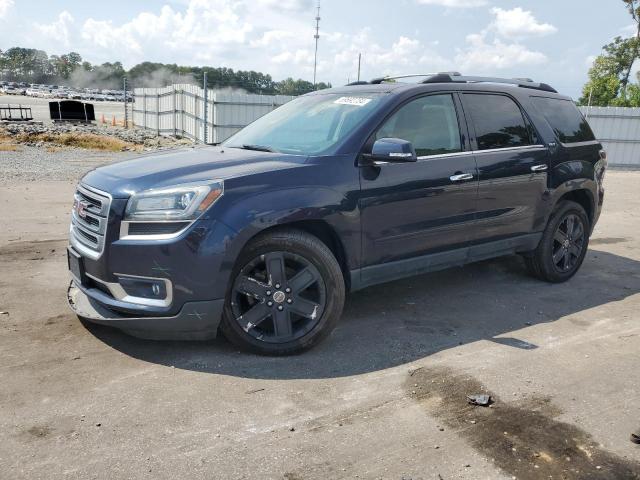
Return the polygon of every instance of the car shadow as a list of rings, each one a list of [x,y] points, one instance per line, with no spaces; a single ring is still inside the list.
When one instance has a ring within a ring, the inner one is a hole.
[[[223,338],[207,342],[161,342],[136,339],[111,328],[94,325],[87,326],[91,333],[110,346],[134,358],[182,369],[207,373],[261,379],[314,379],[349,376],[382,370],[422,359],[440,351],[483,340],[522,350],[535,350],[538,346],[517,338],[517,331],[532,325],[554,321],[567,316],[582,329],[596,320],[580,316],[583,311],[617,301],[640,292],[640,261],[602,251],[590,250],[581,271],[570,282],[553,285],[529,278],[520,257],[507,257],[376,286],[348,296],[341,322],[331,336],[314,349],[294,357],[265,357],[240,352]]]

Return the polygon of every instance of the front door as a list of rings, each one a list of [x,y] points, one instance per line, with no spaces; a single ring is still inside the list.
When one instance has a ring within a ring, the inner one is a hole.
[[[363,267],[468,246],[468,231],[475,218],[477,191],[477,169],[473,154],[466,143],[464,121],[459,114],[460,106],[455,94],[435,94],[414,99],[404,105],[388,118],[375,135],[376,138],[398,138],[412,142],[418,157],[418,162],[394,163],[361,167],[361,198],[360,202],[363,243]]]

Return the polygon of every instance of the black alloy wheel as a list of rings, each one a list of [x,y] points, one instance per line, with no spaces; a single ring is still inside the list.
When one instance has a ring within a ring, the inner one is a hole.
[[[244,331],[260,341],[272,343],[283,343],[301,338],[316,326],[325,309],[327,289],[318,269],[303,257],[289,252],[275,251],[256,257],[243,268],[234,283],[231,304],[235,320]]]
[[[345,283],[341,268],[331,250],[316,237],[296,229],[284,228],[262,234],[250,242],[238,258],[231,277],[221,326],[221,330],[230,341],[244,349],[266,355],[287,355],[299,353],[315,345],[332,331],[341,315],[345,296]]]
[[[556,207],[547,225],[537,248],[524,256],[526,265],[532,275],[542,280],[553,283],[565,282],[574,276],[581,267],[587,252],[591,228],[588,215],[581,205],[572,201],[562,201]]]
[[[571,213],[564,217],[558,226],[554,235],[554,244],[552,252],[552,256],[553,264],[559,272],[566,272],[571,270],[575,267],[581,256],[583,250],[585,239],[585,229],[579,216],[575,214]]]

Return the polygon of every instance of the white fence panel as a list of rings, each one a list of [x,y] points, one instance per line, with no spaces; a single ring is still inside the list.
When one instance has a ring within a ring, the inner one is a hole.
[[[609,164],[613,166],[629,166],[640,167],[640,108],[606,107],[580,107],[581,110],[587,119],[596,137],[603,145],[607,153]]]
[[[136,126],[156,131],[158,135],[169,135],[182,136],[200,142],[204,141],[205,120],[204,89],[194,85],[181,84],[162,88],[139,88],[134,90],[135,100],[133,110],[133,119]],[[207,136],[206,143],[213,144],[221,143],[242,128],[260,117],[294,98],[290,96],[272,95],[256,95],[221,92],[214,90],[207,90]]]

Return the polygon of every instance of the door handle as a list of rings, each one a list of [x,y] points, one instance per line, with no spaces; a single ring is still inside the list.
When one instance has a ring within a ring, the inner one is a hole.
[[[457,174],[450,177],[451,182],[459,182],[463,181],[472,180],[474,177],[474,175],[470,173],[466,173],[462,174]]]
[[[531,171],[534,172],[542,172],[547,171],[548,167],[546,164],[541,164],[543,165],[536,165],[531,167]]]

